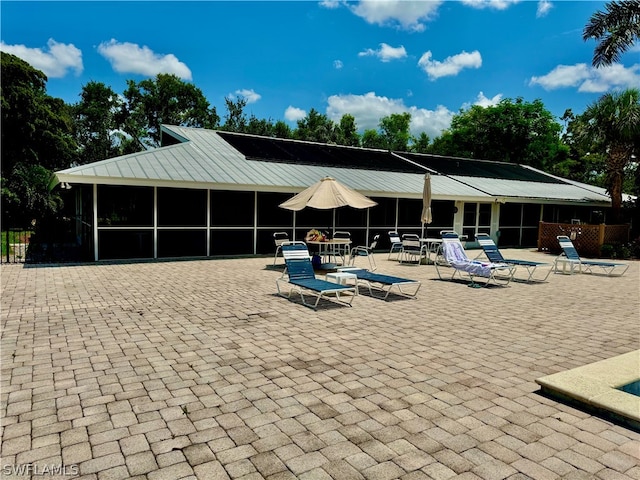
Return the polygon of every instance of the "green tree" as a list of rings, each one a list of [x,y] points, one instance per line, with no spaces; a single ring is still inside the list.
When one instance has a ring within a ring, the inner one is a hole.
[[[269,119],[259,119],[252,113],[245,129],[245,133],[269,137],[274,137],[274,127],[273,122]]]
[[[521,97],[514,100],[504,99],[495,105],[487,107],[475,105],[465,111],[461,111],[453,117],[451,127],[438,138],[434,139],[431,149],[435,154],[519,163],[546,170],[552,165],[567,158],[568,150],[562,143],[560,139],[561,126],[539,100],[525,102]]]
[[[324,114],[320,114],[319,112],[312,108],[309,112],[306,117],[297,121],[297,128],[294,134],[296,139],[315,142],[326,143],[335,142],[334,130],[335,126],[333,122]]]
[[[158,74],[155,79],[146,79],[137,83],[131,80],[127,80],[127,88],[124,93],[125,101],[123,112],[123,128],[128,135],[138,140],[142,147],[156,147],[160,146],[162,124],[170,124],[189,127],[206,128],[216,128],[219,120],[215,107],[211,107],[200,89],[194,85],[183,81],[174,74]]]
[[[409,150],[416,153],[430,153],[430,138],[425,132],[421,132],[418,137],[413,137],[411,143]]]
[[[0,85],[1,117],[1,153],[2,201],[4,218],[17,223],[25,223],[34,218],[39,218],[57,208],[61,204],[56,192],[50,192],[48,187],[54,170],[69,167],[77,158],[77,149],[72,133],[72,119],[68,107],[62,100],[46,95],[46,87],[47,77],[16,56],[1,52]]]
[[[392,114],[381,119],[379,125],[381,131],[381,135],[386,149],[396,151],[408,151],[409,143],[411,137],[410,130],[411,114],[407,112],[400,114]]]
[[[247,119],[244,110],[247,104],[247,100],[243,97],[237,96],[235,100],[231,98],[225,97],[225,104],[227,113],[224,115],[225,122],[221,129],[232,132],[243,133],[247,130]]]
[[[385,139],[379,134],[377,130],[373,129],[366,129],[363,133],[361,142],[363,148],[387,149],[387,145]]]
[[[357,131],[357,124],[354,116],[350,114],[344,114],[341,118],[339,123],[335,128],[336,143],[340,145],[355,146],[360,146],[360,137]]]
[[[556,175],[584,183],[605,187],[605,174],[606,156],[605,152],[600,152],[598,147],[589,136],[583,134],[584,124],[580,117],[576,117],[570,109],[567,109],[561,119],[567,123],[561,140],[569,149],[567,157],[563,160],[557,162],[550,167],[549,172]]]
[[[625,0],[623,1],[612,1],[605,4],[605,11],[598,11],[592,15],[583,32],[583,40],[595,39],[598,43],[595,48],[592,63],[596,67],[610,65],[620,59],[621,55],[640,39],[640,0]]]
[[[74,122],[75,137],[79,147],[79,161],[84,164],[117,156],[136,150],[135,141],[123,133],[120,123],[123,101],[111,88],[100,82],[92,81],[83,86],[80,96],[81,100],[72,107]]]
[[[595,102],[589,105],[583,114],[578,117],[580,128],[577,133],[581,140],[592,142],[594,149],[607,153],[605,182],[612,201],[612,211],[615,221],[620,221],[621,217],[622,197],[625,174],[635,153],[637,156],[640,143],[640,89],[633,88],[618,92],[606,93]]]
[[[273,133],[276,138],[280,138],[287,139],[293,138],[293,133],[290,127],[282,120],[278,120],[274,125]]]

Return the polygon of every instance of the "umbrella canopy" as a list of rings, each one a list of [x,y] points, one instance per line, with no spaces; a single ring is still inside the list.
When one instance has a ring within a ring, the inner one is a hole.
[[[421,216],[421,222],[424,224],[429,224],[432,222],[431,199],[432,194],[431,191],[431,177],[429,173],[425,174],[423,192],[423,208]]]
[[[362,209],[378,205],[374,201],[342,184],[331,177],[326,177],[278,206],[289,210],[300,211],[306,207],[310,207],[318,209],[332,209],[344,206],[350,206],[358,209]]]

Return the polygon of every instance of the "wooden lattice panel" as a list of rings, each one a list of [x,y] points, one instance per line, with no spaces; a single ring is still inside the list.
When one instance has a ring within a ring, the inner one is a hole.
[[[565,235],[571,239],[579,254],[589,257],[596,257],[600,256],[602,244],[618,244],[627,242],[629,238],[630,225],[607,225],[603,224],[599,225],[575,224],[554,223],[540,222],[538,233],[538,251],[560,252],[560,248],[556,236]]]
[[[629,241],[629,225],[607,225],[605,231],[603,244],[616,244],[625,243]]]

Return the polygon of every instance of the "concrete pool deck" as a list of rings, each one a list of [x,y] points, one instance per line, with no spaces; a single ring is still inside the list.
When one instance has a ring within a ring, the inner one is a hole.
[[[556,397],[583,405],[606,417],[609,416],[640,431],[640,396],[633,395],[619,390],[620,387],[640,379],[640,349],[625,354],[540,378],[535,381],[541,385],[544,392]]]
[[[275,282],[280,273],[268,267],[274,257],[50,266],[2,265],[0,388],[2,478],[44,478],[23,473],[29,468],[66,467],[66,475],[45,477],[86,480],[265,479],[405,480],[458,478],[463,480],[640,479],[640,432],[542,394],[537,379],[634,352],[640,343],[640,262],[634,262],[623,277],[553,274],[542,284],[511,283],[508,287],[467,288],[465,283],[439,281],[433,265],[401,265],[377,253],[378,272],[423,281],[417,299],[374,300],[362,289],[351,308],[323,302],[317,312],[277,296]],[[507,249],[510,257],[549,262],[553,257],[533,251]]]

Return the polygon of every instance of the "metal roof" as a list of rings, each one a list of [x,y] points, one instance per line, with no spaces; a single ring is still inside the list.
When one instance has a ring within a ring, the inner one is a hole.
[[[524,167],[498,162],[475,161],[466,159],[462,163],[470,166],[473,175],[458,174],[453,175],[435,171],[419,160],[424,156],[411,155],[410,160],[401,152],[338,146],[291,140],[271,139],[249,135],[185,127],[163,125],[162,132],[180,143],[70,168],[56,172],[57,181],[71,183],[132,185],[230,190],[267,191],[291,193],[302,190],[325,176],[331,176],[352,188],[368,196],[411,198],[422,198],[424,172],[431,171],[433,199],[475,201],[562,201],[601,204],[610,204],[610,198],[595,187],[564,180],[533,169],[526,177],[536,181],[512,180],[513,172]],[[477,176],[479,171],[497,171],[506,164],[507,174],[494,178]],[[302,157],[307,150],[313,154],[312,161],[296,162],[292,156]],[[262,153],[267,159],[257,158],[259,152],[266,144],[271,152],[279,151],[279,155]],[[383,168],[383,160],[393,158],[393,172]],[[374,159],[375,169],[356,165],[365,163],[368,158]],[[244,155],[237,147],[252,151],[251,155]],[[275,157],[289,155],[281,160]],[[284,147],[289,153],[282,153]],[[550,180],[543,182],[545,176]]]

